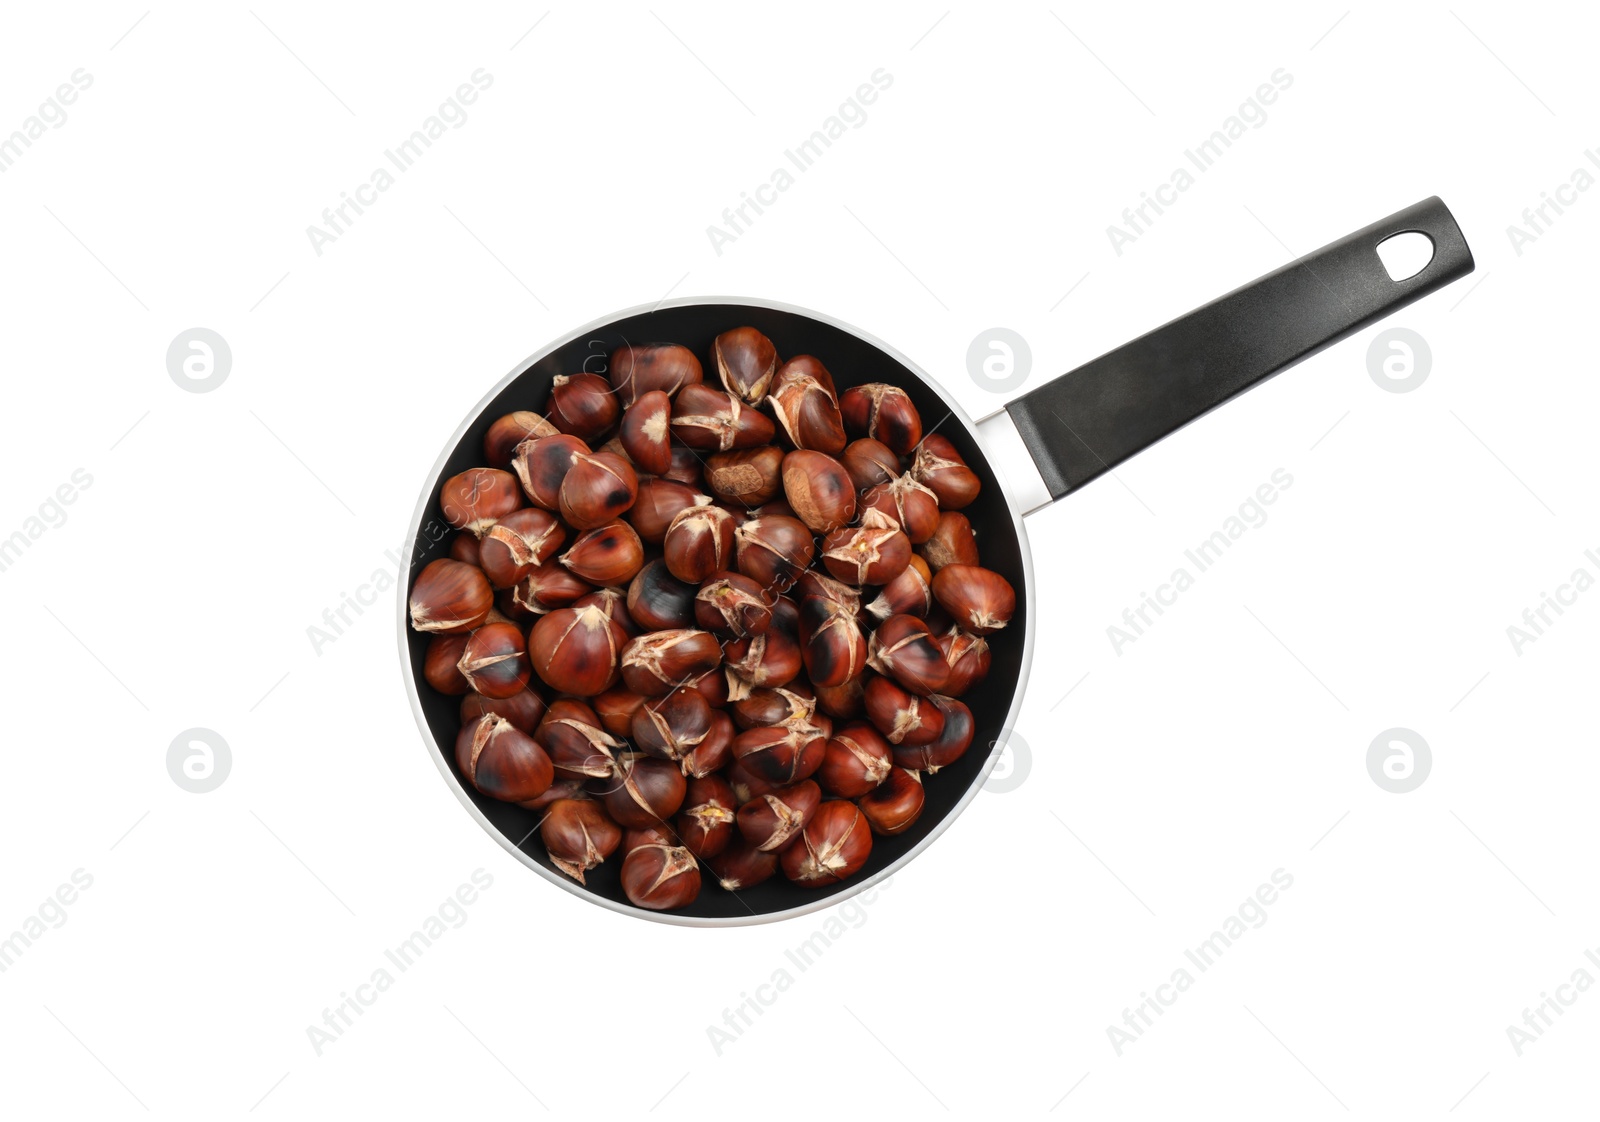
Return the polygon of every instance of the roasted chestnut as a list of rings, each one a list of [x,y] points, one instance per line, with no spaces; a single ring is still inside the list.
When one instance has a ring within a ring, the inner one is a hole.
[[[509,602],[513,610],[532,615],[542,615],[553,610],[570,606],[595,590],[591,586],[570,572],[553,558],[533,568],[513,586]]]
[[[683,907],[694,901],[700,891],[701,879],[697,860],[691,851],[685,848],[660,845],[644,845],[630,851],[624,859],[621,874],[622,887],[628,899],[636,906],[654,910],[663,910]]]
[[[935,602],[932,594],[930,569],[926,560],[913,554],[905,568],[882,588],[874,599],[866,605],[866,612],[880,620],[896,614],[907,614],[925,617]]]
[[[629,689],[648,696],[664,696],[690,679],[718,666],[722,659],[722,649],[715,637],[707,632],[693,629],[676,629],[645,634],[628,642],[621,655],[621,674]]]
[[[654,544],[661,544],[672,521],[680,512],[692,506],[709,504],[712,497],[700,493],[688,484],[664,478],[646,478],[639,481],[635,503],[626,516],[644,541]]]
[[[572,376],[557,375],[553,380],[546,419],[558,430],[588,441],[599,436],[616,424],[621,408],[616,395],[606,380],[595,374],[582,373]]]
[[[975,723],[970,709],[961,701],[942,695],[933,695],[925,700],[925,705],[931,705],[940,715],[941,726],[938,734],[930,743],[913,745],[910,741],[894,745],[893,752],[897,766],[934,773],[958,760],[971,745],[975,731]]]
[[[631,734],[634,744],[650,755],[675,761],[681,760],[705,739],[711,729],[711,708],[702,694],[691,688],[680,688],[663,697],[651,698],[634,710],[631,720]]]
[[[764,588],[779,592],[787,590],[802,571],[809,566],[815,554],[814,538],[807,526],[796,518],[780,515],[763,515],[746,521],[735,530],[738,571],[753,579]]]
[[[673,435],[690,449],[705,452],[723,452],[737,448],[749,448],[770,443],[775,433],[773,422],[757,410],[731,394],[702,385],[690,385],[679,392],[674,402],[670,424]]]
[[[903,833],[920,817],[925,801],[925,793],[919,772],[895,767],[882,784],[859,798],[857,804],[869,823],[873,832],[882,835],[891,836]]]
[[[707,457],[704,473],[707,487],[716,498],[733,505],[750,509],[769,501],[782,492],[781,468],[784,457],[783,451],[775,446],[768,446],[717,453]]]
[[[861,438],[849,443],[840,456],[841,463],[849,474],[858,492],[867,490],[882,483],[887,483],[898,477],[902,471],[899,457],[882,442],[869,438]]]
[[[686,792],[686,782],[677,765],[672,762],[645,756],[625,756],[620,759],[617,774],[609,779],[597,781],[602,799],[611,817],[621,825],[630,828],[644,828],[670,819],[680,808]]]
[[[911,469],[912,476],[934,492],[943,510],[958,510],[970,504],[981,490],[981,481],[960,455],[951,441],[939,434],[930,434],[917,446]]]
[[[619,439],[630,460],[639,470],[652,475],[660,475],[671,468],[670,418],[671,414],[671,401],[666,392],[655,390],[643,394],[627,407],[622,417]]]
[[[515,448],[512,465],[524,493],[533,504],[548,510],[558,510],[562,482],[578,456],[590,454],[590,448],[581,438],[564,433],[526,440]]]
[[[507,589],[555,554],[565,540],[566,532],[554,514],[541,508],[531,506],[512,511],[503,517],[487,530],[478,548],[478,563],[495,589]]]
[[[658,558],[643,567],[629,585],[626,601],[628,613],[642,629],[653,631],[689,628],[695,623],[697,590],[694,585],[680,581],[670,573],[664,560]]]
[[[782,476],[786,499],[800,520],[814,533],[827,534],[853,520],[856,513],[856,495],[854,485],[849,475],[838,461],[822,452],[800,449],[787,454],[783,459]]]
[[[846,435],[831,376],[818,359],[807,354],[790,359],[778,370],[769,398],[779,422],[794,448],[815,450],[836,456],[846,448]]]
[[[705,505],[690,507],[680,511],[669,526],[663,541],[664,558],[668,569],[675,578],[697,586],[715,572],[728,568],[734,556],[735,529],[733,516],[721,507]]]
[[[759,849],[773,851],[782,849],[810,819],[821,801],[821,790],[814,781],[805,780],[794,785],[757,796],[740,806],[736,815],[736,822],[743,837]]]
[[[457,663],[457,669],[474,691],[490,698],[507,698],[519,694],[527,687],[531,674],[525,639],[520,628],[509,622],[484,624],[469,635]]]
[[[684,845],[697,857],[704,859],[713,857],[722,852],[734,837],[736,807],[734,794],[728,782],[716,775],[689,780],[682,810],[674,821],[675,828]]]
[[[889,617],[873,634],[869,644],[868,665],[882,674],[889,676],[909,691],[924,696],[940,692],[946,684],[949,674],[949,666],[925,622],[918,617],[902,614]]]
[[[514,727],[504,718],[494,714],[488,714],[463,727],[456,741],[456,762],[463,775],[482,793],[506,801],[520,801],[536,798],[550,786],[554,777],[551,761],[532,737]]]
[[[909,455],[922,439],[922,423],[917,410],[904,389],[881,383],[872,383],[852,387],[840,397],[840,407],[845,425],[852,431],[880,441],[898,455]]]
[[[943,511],[940,516],[933,534],[918,548],[931,572],[936,573],[948,565],[954,564],[975,565],[979,564],[979,553],[975,534],[970,522],[965,515],[954,511]]]
[[[600,803],[587,799],[563,799],[552,803],[540,824],[540,835],[555,867],[583,885],[586,872],[600,864],[619,847],[622,837],[622,829],[607,816]]]
[[[950,669],[942,693],[957,698],[986,677],[990,666],[991,658],[987,640],[964,631],[958,625],[951,627],[935,639]]]
[[[902,529],[913,544],[920,544],[928,540],[937,529],[940,513],[937,499],[933,492],[908,474],[902,474],[889,482],[872,487],[861,497],[860,506],[863,511],[875,510],[889,518]]]
[[[885,585],[907,568],[912,556],[912,548],[909,540],[896,524],[877,511],[868,509],[861,525],[836,529],[824,538],[822,557],[824,565],[836,579],[855,585]]]
[[[928,699],[907,691],[891,679],[879,676],[872,679],[865,685],[864,694],[867,714],[875,728],[893,744],[917,747],[932,743],[944,730],[945,714]]]
[[[617,776],[624,743],[599,725],[599,718],[594,710],[584,703],[570,698],[562,698],[553,703],[532,736],[548,755],[557,775],[566,778],[591,779],[609,779]]]
[[[785,877],[802,886],[821,887],[837,883],[859,871],[869,859],[872,845],[872,831],[866,818],[854,803],[843,800],[832,800],[821,804],[801,831],[799,840],[779,855]]]
[[[1015,594],[1009,582],[991,570],[966,564],[950,564],[935,573],[932,583],[935,598],[955,619],[960,626],[976,635],[987,635],[1006,627],[1015,609]]]
[[[765,397],[775,373],[777,362],[776,349],[768,338],[753,327],[740,327],[717,336],[712,345],[713,364],[725,389],[748,405],[755,405]]]
[[[580,579],[597,586],[627,585],[642,568],[644,556],[643,545],[636,531],[626,522],[618,520],[581,532],[559,562]]]
[[[720,636],[740,638],[764,634],[771,625],[772,608],[761,585],[751,578],[738,573],[722,571],[713,573],[704,581],[695,597],[694,618],[699,627]]]
[[[467,724],[486,714],[494,713],[503,717],[519,730],[531,734],[546,714],[546,705],[536,692],[526,688],[506,698],[488,698],[476,693],[469,693],[461,699],[459,714],[462,724]]]
[[[557,429],[538,413],[530,411],[518,411],[501,416],[491,424],[484,437],[484,453],[489,466],[504,470],[510,469],[515,450],[523,441],[558,433]]]
[[[734,892],[753,887],[771,878],[779,868],[778,853],[758,848],[736,832],[724,849],[717,855],[707,859],[706,863],[724,890]]]
[[[413,628],[419,631],[449,634],[471,631],[485,621],[494,604],[493,591],[487,578],[477,567],[447,558],[432,561],[423,568],[411,590],[409,601],[409,612]]]
[[[607,378],[624,406],[633,404],[640,396],[653,391],[663,392],[670,396],[686,385],[703,382],[703,373],[700,361],[689,348],[674,344],[656,343],[638,346],[626,345],[611,353],[608,360]]]
[[[872,725],[856,722],[837,729],[826,743],[823,761],[815,777],[825,792],[844,798],[857,798],[876,788],[888,775],[894,763],[890,746]]]
[[[535,673],[555,691],[582,696],[593,696],[611,688],[617,683],[621,653],[629,641],[625,631],[602,610],[592,606],[564,608],[549,612],[535,623],[528,637],[528,651]]]
[[[441,487],[439,502],[444,519],[455,529],[468,531],[480,539],[496,521],[520,507],[522,503],[516,480],[509,472],[491,468],[473,468],[447,479]]]
[[[634,469],[620,457],[604,451],[574,457],[570,469],[563,478],[558,493],[558,506],[563,519],[577,529],[592,529],[617,519],[633,505],[637,494],[638,480]]]

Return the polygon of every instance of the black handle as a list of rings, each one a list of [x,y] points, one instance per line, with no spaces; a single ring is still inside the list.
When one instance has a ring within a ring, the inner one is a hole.
[[[1231,398],[1293,364],[1474,270],[1473,258],[1459,227],[1442,201],[1434,196],[1328,245],[1036,389],[1005,406],[1054,498],[1062,497]],[[1380,242],[1405,231],[1423,233],[1433,242],[1433,257],[1418,274],[1401,281],[1392,280],[1375,250]]]

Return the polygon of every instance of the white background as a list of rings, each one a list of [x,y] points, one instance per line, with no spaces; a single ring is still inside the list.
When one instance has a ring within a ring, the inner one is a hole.
[[[1588,991],[1519,1058],[1505,1032],[1599,948],[1593,682],[1600,593],[1586,594],[1520,655],[1505,632],[1600,546],[1593,506],[1594,259],[1600,192],[1589,192],[1518,256],[1505,231],[1600,148],[1591,77],[1595,27],[1574,7],[1259,5],[1184,8],[697,5],[363,10],[265,0],[263,5],[34,5],[5,15],[0,134],[17,127],[79,67],[94,83],[0,179],[6,390],[1,538],[82,468],[94,482],[0,579],[10,724],[0,808],[0,934],[14,929],[80,867],[94,883],[0,978],[0,1101],[10,1117],[424,1115],[882,1116],[891,1112],[1158,1118],[1201,1108],[1238,1117],[1503,1117],[1592,1110],[1600,996]],[[757,295],[826,311],[902,348],[979,416],[1003,400],[968,378],[968,343],[998,325],[1031,342],[1031,387],[1300,254],[1436,192],[1452,207],[1477,255],[1478,273],[1394,317],[1431,344],[1432,374],[1413,393],[1386,393],[1367,373],[1368,328],[1030,520],[1040,631],[1021,731],[1031,749],[1020,789],[984,795],[803,974],[786,957],[835,913],[731,932],[677,929],[617,916],[556,890],[512,860],[463,812],[423,749],[402,691],[390,594],[318,654],[306,632],[398,550],[423,477],[461,417],[514,363],[580,323],[667,295]],[[495,79],[468,116],[319,257],[304,232],[479,67]],[[1294,85],[1147,234],[1116,255],[1105,231],[1280,67]],[[306,1032],[479,867],[494,878],[467,917],[318,1057]],[[716,254],[705,231],[880,67],[894,85],[745,235]],[[1105,632],[1280,467],[1295,483],[1139,641],[1116,654]],[[1280,867],[1294,886],[1135,1043],[1116,1053],[1106,1031]],[[166,373],[167,344],[196,325],[228,339],[233,369],[216,392],[186,393]],[[233,768],[221,788],[196,796],[168,778],[168,743],[194,725],[226,738]],[[1367,774],[1368,743],[1395,725],[1426,738],[1433,770],[1413,793],[1389,794]],[[720,1055],[706,1030],[785,967],[796,980]]]

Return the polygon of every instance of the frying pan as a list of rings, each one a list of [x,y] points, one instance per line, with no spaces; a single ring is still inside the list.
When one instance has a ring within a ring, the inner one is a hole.
[[[1448,208],[1435,196],[1348,235],[1024,395],[977,423],[910,359],[869,336],[825,315],[763,301],[683,299],[627,311],[580,329],[517,365],[459,425],[424,487],[407,535],[412,574],[399,584],[399,629],[406,690],[430,754],[460,800],[493,838],[544,878],[615,911],[674,924],[715,928],[779,920],[822,909],[886,879],[932,843],[976,794],[995,763],[1019,712],[1035,634],[1033,576],[1023,519],[1264,379],[1474,270],[1472,255]],[[481,795],[461,775],[454,760],[459,701],[426,687],[423,672],[427,638],[408,627],[407,600],[412,578],[426,563],[447,554],[449,534],[437,507],[442,480],[481,463],[483,437],[492,420],[515,410],[542,408],[553,376],[585,370],[603,374],[606,355],[624,343],[675,342],[705,357],[715,336],[738,325],[752,325],[770,338],[783,358],[809,353],[823,360],[840,391],[865,382],[888,382],[908,391],[926,426],[948,436],[983,483],[982,499],[965,510],[980,539],[983,564],[1008,578],[1018,601],[1011,625],[991,637],[992,665],[987,678],[963,696],[975,716],[974,749],[927,781],[925,811],[910,830],[895,837],[874,837],[870,862],[857,876],[825,889],[798,887],[779,876],[737,893],[720,890],[710,877],[692,906],[666,913],[635,908],[621,892],[619,855],[590,872],[583,887],[553,868],[535,831],[540,814]],[[1380,242],[1406,232],[1422,233],[1433,243],[1432,260],[1410,279],[1392,280],[1376,251]]]

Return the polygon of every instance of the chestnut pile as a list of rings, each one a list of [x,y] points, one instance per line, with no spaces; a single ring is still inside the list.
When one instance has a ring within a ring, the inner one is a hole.
[[[486,464],[445,480],[438,502],[455,535],[447,556],[424,566],[409,594],[412,627],[430,635],[423,674],[432,689],[461,698],[456,764],[480,793],[544,813],[538,831],[554,866],[582,884],[586,873],[621,850],[621,885],[630,902],[647,909],[683,908],[698,897],[704,866],[724,890],[739,891],[779,873],[801,886],[831,886],[864,868],[874,836],[905,832],[924,808],[923,778],[961,758],[974,737],[974,715],[959,698],[989,671],[988,637],[1006,625],[1016,607],[1012,586],[980,563],[973,527],[961,510],[975,500],[981,483],[947,438],[928,433],[905,390],[876,382],[838,392],[822,361],[803,354],[780,364],[772,341],[744,326],[716,337],[709,356],[721,389],[708,383],[695,353],[677,344],[626,346],[609,355],[607,374],[556,376],[543,414],[519,410],[493,421],[483,441]]]

